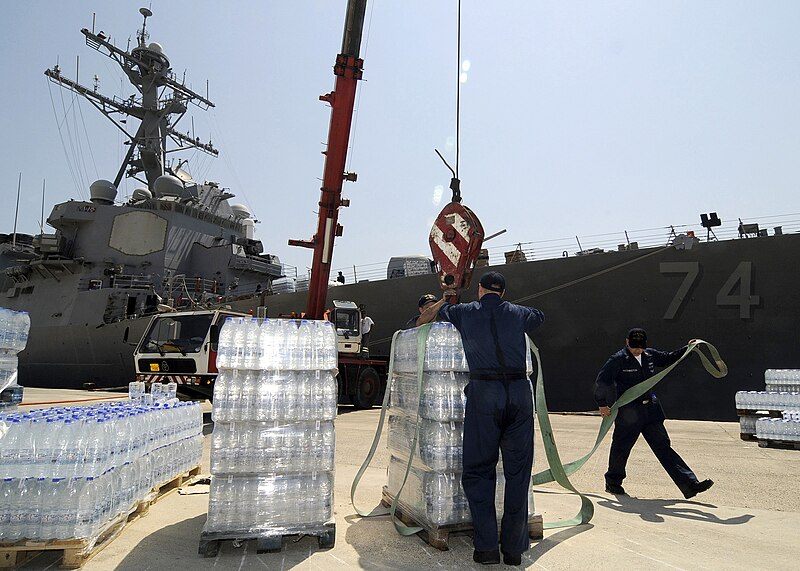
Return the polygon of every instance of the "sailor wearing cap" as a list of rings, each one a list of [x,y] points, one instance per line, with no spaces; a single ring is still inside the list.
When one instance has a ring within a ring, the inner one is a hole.
[[[426,309],[433,307],[433,305],[437,303],[437,298],[434,294],[426,293],[419,298],[418,307],[419,314],[410,318],[402,328],[403,329],[410,329],[426,323],[432,319],[424,321],[417,322]]]
[[[634,401],[619,408],[615,423],[609,458],[609,466],[605,476],[606,492],[618,495],[626,495],[622,482],[626,476],[625,467],[631,451],[641,433],[663,467],[687,499],[709,489],[714,483],[709,479],[699,482],[695,474],[671,446],[669,437],[664,425],[665,416],[662,407],[655,394],[647,394]],[[684,354],[687,346],[671,352],[664,352],[647,347],[647,335],[644,329],[634,327],[627,334],[625,347],[610,357],[599,372],[595,385],[595,398],[602,416],[611,414],[610,405],[628,389],[654,375],[656,367],[665,367],[674,363]]]
[[[471,378],[465,390],[467,398],[464,423],[462,484],[469,503],[474,529],[474,561],[484,564],[500,563],[495,506],[495,493],[498,450],[502,451],[505,482],[504,512],[501,520],[500,545],[506,564],[521,565],[521,554],[529,548],[527,499],[533,459],[533,402],[531,384],[526,371],[527,348],[525,334],[531,334],[545,319],[540,310],[503,301],[506,284],[504,276],[496,272],[489,272],[481,277],[478,288],[478,300],[470,303],[450,304],[446,295],[418,318],[420,324],[433,319],[431,312],[437,307],[439,319],[450,322],[460,331]]]

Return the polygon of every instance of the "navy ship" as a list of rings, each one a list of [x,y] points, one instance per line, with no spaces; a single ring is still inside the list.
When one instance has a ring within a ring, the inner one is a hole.
[[[64,76],[58,66],[45,71],[51,81],[88,99],[129,137],[128,152],[114,179],[92,183],[90,201],[74,200],[55,205],[46,222],[56,231],[35,236],[0,236],[4,306],[31,313],[29,346],[20,356],[20,378],[22,385],[76,388],[124,386],[134,378],[133,349],[154,313],[171,309],[227,306],[240,313],[265,308],[269,316],[303,312],[308,293],[278,288],[286,274],[277,256],[264,253],[246,208],[229,202],[234,193],[214,181],[195,182],[179,160],[168,161],[167,154],[188,148],[216,156],[218,149],[176,128],[189,107],[206,110],[213,103],[174,78],[167,55],[157,43],[149,43],[146,25],[151,10],[141,9],[144,23],[131,50],[118,49],[101,33],[82,29],[87,45],[111,58],[121,67],[137,92],[128,99],[109,98]],[[595,374],[606,358],[623,344],[625,332],[633,325],[646,328],[653,346],[670,350],[698,337],[716,345],[731,370],[724,380],[711,379],[694,359],[684,364],[657,388],[671,418],[727,420],[735,419],[734,392],[763,389],[765,368],[800,368],[800,348],[794,323],[800,313],[800,298],[793,294],[800,251],[798,228],[768,229],[740,221],[734,234],[717,239],[712,232],[722,221],[715,215],[705,217],[700,232],[668,232],[651,243],[627,241],[615,248],[578,247],[552,253],[513,251],[503,257],[483,256],[475,273],[491,269],[504,273],[509,284],[506,299],[541,308],[548,318],[535,339],[540,348],[550,411],[594,411],[592,390]],[[415,315],[420,294],[440,291],[437,276],[424,257],[406,265],[392,259],[385,276],[329,288],[326,303],[331,308],[335,299],[356,300],[374,320],[369,352],[376,357],[389,355],[391,334]],[[115,194],[124,175],[141,181],[129,200],[120,203]],[[462,292],[462,301],[474,300],[474,288]]]
[[[181,160],[169,158],[176,152],[191,150],[215,156],[220,152],[212,145],[188,134],[179,123],[190,108],[206,110],[214,104],[177,79],[160,44],[149,41],[146,23],[153,12],[142,7],[143,23],[130,50],[119,49],[100,31],[81,29],[87,45],[112,59],[122,70],[136,92],[128,98],[108,97],[65,76],[58,65],[44,72],[51,81],[83,97],[115,124],[127,138],[128,151],[113,180],[98,180],[90,185],[90,200],[70,200],[54,206],[46,222],[55,231],[34,236],[3,235],[1,247],[3,306],[29,312],[31,319],[30,343],[20,357],[20,381],[22,385],[72,388],[124,386],[133,376],[132,349],[153,313],[174,307],[208,305],[240,297],[257,297],[268,290],[273,279],[283,275],[279,258],[263,252],[262,243],[253,237],[254,221],[244,206],[229,202],[235,195],[216,181],[194,181]],[[120,202],[116,192],[124,176],[139,181],[129,200]]]

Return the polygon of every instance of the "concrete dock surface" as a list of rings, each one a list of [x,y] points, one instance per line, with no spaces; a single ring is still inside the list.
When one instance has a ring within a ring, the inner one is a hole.
[[[603,481],[611,435],[582,469],[570,478],[574,486],[593,500],[596,515],[587,525],[545,530],[544,539],[533,542],[523,557],[522,568],[560,570],[664,570],[797,569],[800,559],[800,450],[760,448],[756,442],[741,441],[738,422],[666,421],[673,445],[701,479],[713,478],[715,486],[689,501],[684,499],[641,438],[633,450],[624,486],[630,496],[616,497],[605,492]],[[381,410],[359,411],[341,406],[336,422],[335,548],[320,551],[315,537],[285,538],[281,553],[257,554],[254,541],[236,547],[229,541],[223,542],[216,557],[204,558],[197,552],[208,504],[207,485],[188,486],[161,499],[83,566],[86,571],[124,570],[283,569],[401,569],[405,570],[485,568],[472,562],[472,540],[467,534],[450,536],[450,551],[435,550],[416,536],[404,537],[397,533],[388,516],[359,518],[350,502],[350,487],[372,443]],[[601,419],[594,415],[550,414],[562,462],[575,460],[592,448]],[[553,483],[535,489],[536,512],[543,514],[545,523],[575,517],[581,505],[577,497]],[[356,502],[362,510],[374,507],[380,500],[389,458],[383,439],[357,490]],[[20,569],[56,569],[60,558],[56,552],[43,552],[20,566]],[[535,471],[547,468],[540,436],[537,432]],[[204,427],[206,433],[202,473],[209,474],[210,423]],[[26,391],[26,403],[46,400],[32,389]],[[500,564],[489,568],[511,568]]]

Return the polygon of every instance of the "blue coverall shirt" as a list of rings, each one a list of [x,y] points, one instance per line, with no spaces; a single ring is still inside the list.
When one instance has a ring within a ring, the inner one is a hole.
[[[531,335],[532,331],[544,322],[544,314],[539,310],[504,301],[497,294],[485,294],[480,300],[469,303],[443,305],[439,311],[439,317],[443,320],[451,322],[461,333],[466,357],[471,375],[504,373],[509,374],[523,373],[520,378],[525,378],[527,350],[524,336],[520,335],[520,329]]]

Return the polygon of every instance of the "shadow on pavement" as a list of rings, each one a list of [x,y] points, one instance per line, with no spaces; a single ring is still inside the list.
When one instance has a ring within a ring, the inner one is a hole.
[[[717,506],[686,500],[666,499],[640,499],[630,496],[624,496],[613,499],[597,496],[597,505],[618,511],[622,513],[629,513],[639,515],[641,519],[645,521],[659,523],[663,522],[668,518],[679,518],[698,521],[705,521],[709,523],[727,525],[738,525],[745,524],[753,518],[753,514],[746,514],[726,519],[721,518],[711,512],[700,509],[704,507],[712,509]]]

